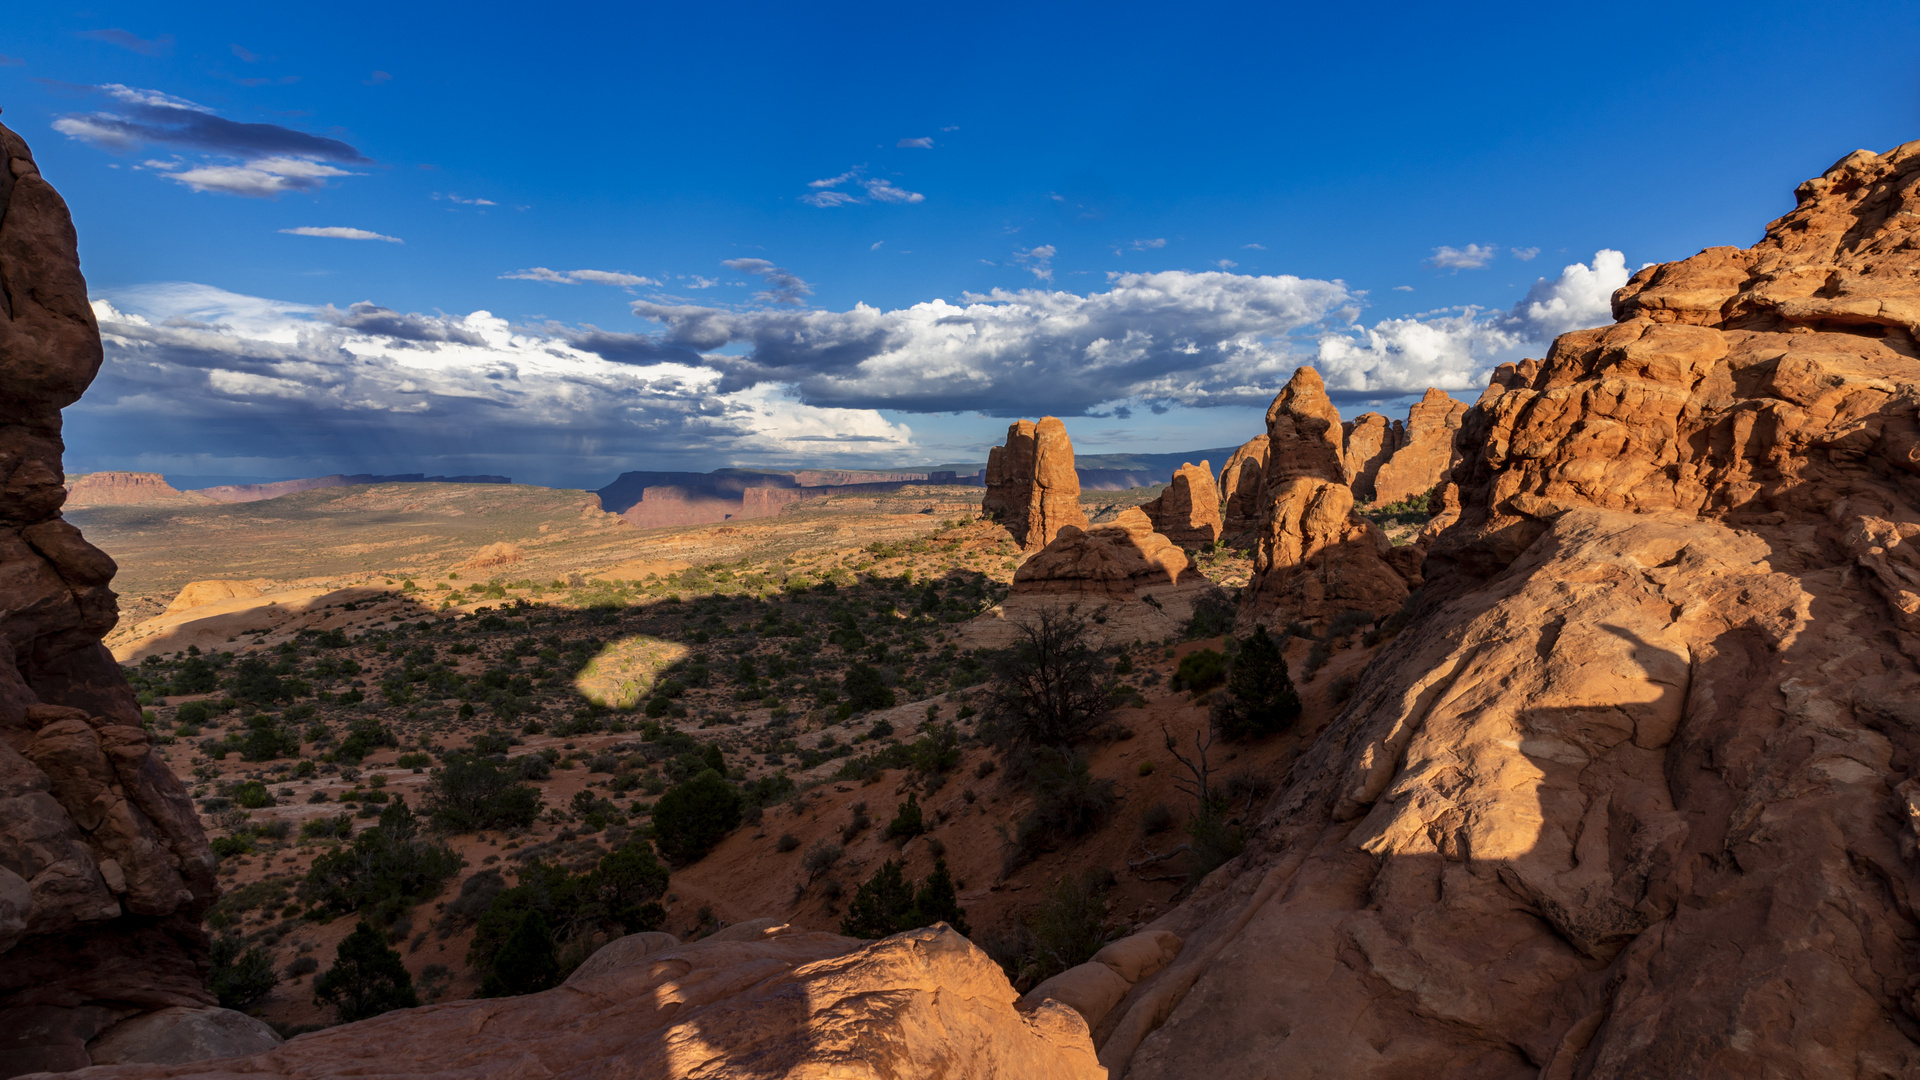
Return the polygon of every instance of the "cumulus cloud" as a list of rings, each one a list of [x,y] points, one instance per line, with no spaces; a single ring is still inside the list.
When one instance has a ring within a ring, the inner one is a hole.
[[[901,138],[896,144],[897,148],[933,148],[934,140],[930,137]]]
[[[1022,265],[1039,281],[1051,281],[1054,275],[1051,266],[1051,261],[1057,252],[1053,245],[1041,245],[1030,249],[1016,250],[1013,255],[1014,260]]]
[[[539,482],[602,483],[621,470],[654,462],[704,469],[734,461],[883,461],[913,454],[912,430],[868,410],[812,407],[769,385],[731,391],[718,388],[721,375],[685,348],[663,347],[617,361],[574,343],[564,330],[515,327],[483,310],[462,316],[403,313],[369,302],[315,308],[186,284],[128,290],[95,300],[107,359],[87,398],[66,412],[69,444],[90,461],[163,464],[193,458],[197,471],[218,471],[217,462],[274,458],[273,471],[297,474],[370,471],[491,472]]]
[[[660,281],[630,273],[590,269],[579,269],[567,271],[557,271],[544,267],[533,267],[500,275],[502,280],[528,280],[559,284],[591,283],[627,287],[642,285],[660,285]]]
[[[1547,342],[1561,333],[1612,323],[1611,294],[1625,285],[1629,277],[1624,254],[1611,248],[1595,252],[1591,265],[1576,263],[1566,266],[1556,279],[1540,278],[1501,323],[1502,327],[1535,342]]]
[[[768,304],[799,305],[804,302],[803,298],[813,293],[813,287],[797,275],[764,259],[754,258],[722,260],[722,265],[740,272],[761,277],[766,287],[754,295],[754,299]]]
[[[1524,262],[1531,260],[1539,255],[1541,249],[1536,246],[1522,248],[1510,248],[1510,253],[1516,260]]]
[[[1438,269],[1477,269],[1485,266],[1497,255],[1497,251],[1492,245],[1470,244],[1463,248],[1456,248],[1444,245],[1435,249],[1433,256],[1427,261]]]
[[[304,226],[279,230],[282,234],[353,240],[375,240],[398,244],[405,243],[399,238],[363,229],[348,227],[322,227]]]
[[[127,153],[149,144],[188,148],[211,156],[189,169],[183,161],[160,173],[192,190],[261,198],[321,187],[328,179],[352,175],[337,165],[368,163],[368,159],[348,143],[273,124],[237,122],[220,116],[208,107],[159,91],[112,84],[88,88],[112,102],[108,110],[60,115],[52,124],[53,129],[69,137],[117,153]]]

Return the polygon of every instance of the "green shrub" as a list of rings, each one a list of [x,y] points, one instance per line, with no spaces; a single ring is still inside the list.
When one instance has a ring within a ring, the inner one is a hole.
[[[204,724],[215,715],[213,708],[206,701],[194,701],[180,705],[176,713],[176,719],[179,724],[190,726],[196,726]]]
[[[921,808],[914,793],[909,792],[906,801],[898,806],[896,815],[887,826],[886,835],[889,839],[907,841],[926,832]]]
[[[1228,673],[1225,692],[1217,697],[1211,711],[1214,730],[1228,740],[1248,740],[1279,733],[1289,728],[1301,713],[1301,701],[1292,683],[1279,641],[1270,635],[1264,627],[1257,627],[1241,645]]]
[[[362,831],[351,843],[317,857],[299,888],[301,898],[323,912],[342,914],[370,909],[382,922],[390,922],[420,899],[433,895],[464,863],[450,848],[421,837],[417,820],[403,799],[396,799],[380,812],[377,826]],[[350,823],[344,816],[335,820],[335,835],[345,835]]]
[[[905,876],[899,863],[892,859],[886,860],[873,876],[860,885],[841,924],[841,932],[846,936],[874,939],[944,921],[963,935],[970,931],[958,902],[955,884],[943,858],[937,858],[933,872],[917,890]]]
[[[298,735],[283,728],[275,718],[266,714],[258,714],[247,721],[247,731],[241,741],[241,755],[244,760],[257,762],[298,755],[301,743]]]
[[[522,933],[528,913],[538,913],[556,956],[563,946],[604,931],[609,937],[656,929],[665,921],[665,911],[658,902],[668,886],[668,874],[645,839],[635,838],[607,855],[587,874],[570,874],[564,867],[535,861],[522,870],[516,887],[500,890],[498,873],[477,875],[469,881],[492,878],[470,898],[466,889],[449,908],[449,916],[461,918],[484,899],[467,961],[484,979],[495,974],[500,955],[515,935]],[[523,974],[505,974],[498,986],[506,993],[527,992],[510,988],[527,984]],[[523,943],[516,964],[524,963],[528,945]]]
[[[697,861],[741,822],[742,799],[738,790],[721,778],[717,771],[708,769],[667,791],[654,806],[652,820],[656,840],[662,853],[673,863],[684,865]]]
[[[1043,609],[1031,622],[1014,623],[1015,637],[1012,644],[998,655],[989,705],[996,734],[1002,743],[1063,746],[1080,740],[1111,713],[1114,678],[1101,653],[1093,647],[1086,621],[1072,607]]]
[[[484,979],[480,991],[480,997],[502,997],[537,992],[556,986],[560,977],[559,961],[550,925],[539,910],[524,911],[515,927],[495,954],[491,970]]]
[[[1201,649],[1190,653],[1181,659],[1175,672],[1169,680],[1169,687],[1176,691],[1187,691],[1198,693],[1222,684],[1227,678],[1227,666],[1225,656],[1217,650]]]
[[[249,780],[233,786],[227,791],[228,796],[241,807],[249,809],[256,809],[274,806],[276,802],[264,783],[258,780]]]
[[[1213,593],[1202,597],[1195,602],[1185,635],[1188,639],[1203,639],[1221,636],[1231,631],[1237,615],[1237,603],[1226,593]]]
[[[843,679],[843,690],[846,696],[846,703],[855,711],[869,711],[893,706],[896,702],[895,690],[887,686],[879,670],[862,662],[855,662],[848,670]]]
[[[210,848],[217,857],[223,859],[250,853],[254,849],[250,840],[247,836],[234,835],[215,838],[209,842]]]
[[[300,834],[303,839],[328,839],[333,838],[346,839],[352,835],[352,819],[349,814],[343,813],[335,817],[323,817],[310,820],[302,824]]]
[[[414,1007],[420,1004],[408,972],[399,953],[386,945],[383,934],[370,923],[363,921],[339,944],[333,966],[314,981],[314,1004],[334,1006],[339,1023],[350,1023],[396,1009]]]
[[[516,772],[511,772],[489,761],[464,755],[452,755],[434,775],[435,788],[427,804],[427,810],[435,826],[451,833],[468,833],[490,828],[526,828],[538,817],[541,801],[538,789],[515,782]]]
[[[211,948],[212,968],[208,977],[208,988],[216,997],[222,1007],[235,1010],[244,1010],[262,999],[277,985],[278,979],[266,950],[258,946],[243,950],[243,942],[235,937],[223,936],[215,939]]]

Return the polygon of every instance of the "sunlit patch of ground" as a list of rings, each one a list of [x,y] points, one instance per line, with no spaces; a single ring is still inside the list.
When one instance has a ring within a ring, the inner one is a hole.
[[[579,671],[573,682],[574,689],[586,700],[596,705],[623,710],[637,707],[657,682],[663,669],[685,658],[691,651],[686,645],[646,635],[634,635],[610,642]]]

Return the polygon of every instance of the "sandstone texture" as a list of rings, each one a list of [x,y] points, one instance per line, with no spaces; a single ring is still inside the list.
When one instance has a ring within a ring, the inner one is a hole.
[[[1066,525],[1085,529],[1090,525],[1079,503],[1080,483],[1074,464],[1073,448],[1061,420],[1046,416],[1036,423],[1022,420],[1010,426],[1005,445],[991,449],[985,477],[986,491],[982,504],[982,514],[1005,525],[1012,537],[1026,550],[1045,548]]]
[[[174,1077],[314,1078],[337,1077],[563,1076],[588,1080],[678,1080],[682,1078],[784,1078],[794,1080],[861,1078],[1104,1080],[1083,1018],[1053,1000],[1022,1012],[1002,971],[986,955],[944,924],[869,943],[825,933],[757,932],[757,940],[708,940],[642,953],[626,963],[541,994],[406,1009],[301,1037],[262,1054],[199,1065],[124,1065],[86,1069],[73,1080],[156,1080]]]
[[[1249,536],[1259,523],[1260,495],[1268,458],[1268,436],[1262,433],[1245,443],[1228,458],[1222,469],[1218,485],[1220,490],[1223,538],[1237,545],[1244,538]]]
[[[86,1043],[136,1011],[213,1004],[202,983],[207,953],[201,917],[214,898],[213,860],[185,790],[153,752],[130,688],[100,640],[117,622],[113,562],[59,516],[64,497],[60,410],[78,399],[101,364],[101,346],[79,267],[74,233],[65,204],[41,176],[24,141],[0,126],[0,806],[0,1075],[87,1065]]]
[[[88,1044],[86,1050],[94,1065],[141,1063],[169,1065],[241,1056],[270,1049],[284,1042],[266,1022],[236,1011],[222,1008],[187,1008],[175,1006],[144,1014],[122,1022]]]
[[[1342,424],[1315,369],[1298,369],[1268,410],[1268,454],[1255,533],[1254,572],[1243,606],[1242,619],[1278,627],[1297,621],[1312,622],[1351,611],[1383,615],[1398,609],[1409,593],[1409,578],[1418,576],[1417,566],[1396,550],[1381,529],[1352,512],[1356,498],[1346,482]]]
[[[1200,577],[1183,550],[1155,529],[1144,509],[1135,506],[1120,513],[1114,521],[1095,526],[1065,526],[1048,546],[1022,563],[1014,574],[1013,594],[1062,593],[1132,597],[1144,588],[1187,582]]]
[[[260,585],[254,582],[229,580],[205,580],[190,582],[181,589],[163,612],[161,617],[177,615],[182,612],[229,600],[258,597],[263,594]]]
[[[1640,273],[1615,296],[1616,325],[1562,335],[1542,361],[1506,368],[1467,416],[1419,611],[1364,672],[1357,694],[1308,746],[1268,805],[1245,853],[1210,876],[1187,905],[1154,924],[1185,939],[1178,958],[1128,992],[1100,1040],[1102,1063],[1133,1080],[1203,1075],[1386,1078],[1873,1078],[1920,1076],[1920,556],[1920,360],[1912,315],[1920,311],[1920,142],[1880,155],[1856,152],[1798,191],[1798,205],[1749,250],[1719,249]]]
[[[1222,539],[1221,498],[1208,462],[1203,460],[1198,466],[1185,462],[1174,474],[1164,493],[1139,507],[1151,520],[1154,530],[1184,548],[1198,548]]]
[[[1405,443],[1406,431],[1402,423],[1389,420],[1380,414],[1369,412],[1343,424],[1344,442],[1342,461],[1346,482],[1360,502],[1374,502],[1375,478],[1381,469]]]
[[[1364,492],[1356,485],[1356,496],[1365,501],[1389,504],[1426,494],[1445,480],[1458,457],[1455,438],[1469,407],[1440,390],[1429,388],[1421,401],[1412,406],[1404,430],[1404,438],[1388,460],[1378,466],[1371,488]]]
[[[180,491],[172,487],[161,474],[117,471],[106,471],[74,477],[67,484],[66,507],[122,505],[204,505],[216,501],[194,493]]]

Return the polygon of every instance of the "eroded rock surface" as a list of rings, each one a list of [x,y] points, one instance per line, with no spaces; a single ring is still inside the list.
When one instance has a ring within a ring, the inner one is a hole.
[[[1343,468],[1346,481],[1359,502],[1374,502],[1375,479],[1381,468],[1405,442],[1405,426],[1397,421],[1390,421],[1379,413],[1368,412],[1344,424]]]
[[[1616,326],[1562,335],[1543,361],[1505,368],[1463,422],[1459,463],[1429,558],[1424,608],[1368,667],[1356,698],[1315,738],[1269,805],[1247,853],[1210,877],[1186,906],[1154,925],[1186,939],[1178,959],[1131,990],[1101,1044],[1103,1063],[1135,1080],[1201,1075],[1370,1078],[1907,1077],[1920,1075],[1920,704],[1920,559],[1920,362],[1911,315],[1920,305],[1920,142],[1880,155],[1856,153],[1798,191],[1799,204],[1749,250],[1719,249],[1640,273],[1615,296]]]
[[[1243,608],[1243,618],[1273,626],[1318,620],[1354,610],[1382,616],[1397,609],[1407,597],[1409,576],[1417,578],[1417,563],[1397,551],[1379,527],[1353,513],[1355,498],[1346,481],[1342,424],[1317,372],[1305,366],[1297,370],[1268,410],[1268,453],[1255,532],[1254,572]]]
[[[98,369],[102,354],[66,206],[40,175],[23,140],[0,126],[0,1075],[88,1064],[84,1045],[114,1023],[145,1009],[213,1004],[202,983],[207,951],[200,918],[214,898],[213,860],[186,792],[152,750],[131,690],[100,640],[117,620],[113,562],[60,517],[64,490],[60,410],[78,399]]]
[[[1268,436],[1262,434],[1254,437],[1230,455],[1222,469],[1218,485],[1221,494],[1223,537],[1231,542],[1237,542],[1251,533],[1259,523],[1259,501],[1268,455]]]
[[[1421,401],[1411,407],[1401,443],[1378,468],[1369,491],[1361,496],[1366,502],[1395,503],[1427,493],[1445,480],[1458,456],[1454,440],[1469,406],[1438,389],[1429,388]]]
[[[1006,444],[991,449],[985,477],[986,492],[981,506],[984,515],[1002,523],[1024,550],[1045,548],[1066,525],[1086,529],[1089,523],[1079,503],[1080,485],[1074,465],[1073,447],[1061,420],[1046,416],[1037,422],[1019,421],[1009,427]]]
[[[1026,1013],[1015,1009],[1017,996],[994,961],[943,924],[870,943],[824,933],[787,933],[756,940],[710,940],[644,953],[628,963],[541,994],[406,1009],[301,1037],[268,1052],[211,1064],[96,1066],[73,1080],[252,1076],[262,1080],[331,1077],[564,1076],[590,1080],[678,1080],[685,1077],[827,1080],[845,1077],[1002,1078],[1009,1080],[1103,1080],[1085,1022],[1076,1011],[1051,1000]]]
[[[1155,531],[1184,548],[1198,548],[1221,539],[1223,530],[1219,493],[1208,461],[1202,461],[1198,466],[1186,462],[1176,471],[1162,494],[1139,507],[1150,519]]]
[[[1133,597],[1140,589],[1191,581],[1200,577],[1183,550],[1158,531],[1142,508],[1133,507],[1121,512],[1113,521],[1096,526],[1063,528],[1054,540],[1015,570],[1012,594],[1055,593]]]

